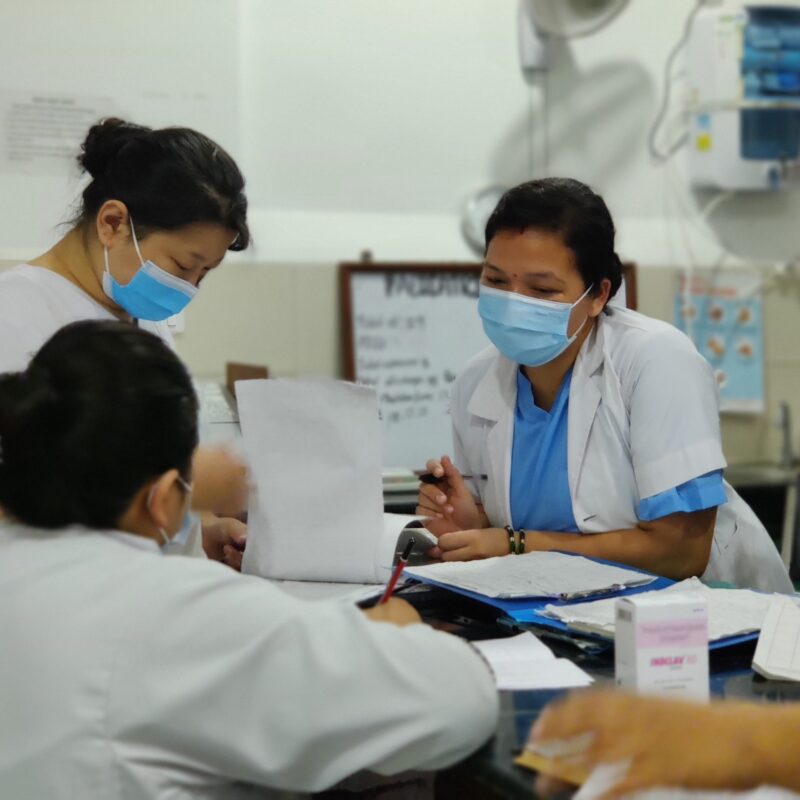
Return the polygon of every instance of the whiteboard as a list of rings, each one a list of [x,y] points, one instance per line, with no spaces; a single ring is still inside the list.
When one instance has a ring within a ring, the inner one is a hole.
[[[423,469],[427,459],[453,453],[449,401],[452,383],[470,359],[489,344],[483,331],[477,308],[480,266],[474,265],[345,265],[340,266],[344,328],[343,334],[346,377],[376,389],[382,421],[385,466]]]

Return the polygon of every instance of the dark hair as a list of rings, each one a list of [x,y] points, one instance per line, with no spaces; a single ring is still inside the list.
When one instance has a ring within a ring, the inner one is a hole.
[[[577,267],[587,287],[593,285],[593,294],[599,293],[602,280],[607,279],[611,282],[610,297],[616,293],[622,283],[622,264],[614,248],[615,228],[609,211],[603,199],[584,184],[574,179],[562,178],[545,178],[526,182],[507,191],[501,198],[486,224],[485,243],[487,251],[492,238],[500,231],[509,230],[521,232],[531,229],[557,234],[574,255]]]
[[[205,222],[218,223],[235,231],[238,235],[228,249],[237,251],[246,249],[251,239],[246,219],[247,207],[243,177],[232,157],[209,138],[189,128],[173,127],[153,129],[108,117],[90,128],[77,159],[80,166],[92,178],[82,193],[82,203],[75,222],[80,224],[94,216],[106,200],[115,199],[124,203],[144,237],[150,230],[175,230],[193,223]]]
[[[161,339],[126,323],[103,321],[74,322],[58,331],[37,353],[25,371],[0,375],[0,506],[11,516],[28,525],[52,529],[74,524],[101,529],[114,527],[136,494],[149,480],[175,467],[189,481],[191,459],[197,443],[197,402],[189,375],[177,357]]]

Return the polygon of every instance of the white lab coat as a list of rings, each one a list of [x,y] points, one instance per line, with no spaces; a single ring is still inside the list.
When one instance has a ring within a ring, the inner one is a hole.
[[[497,691],[488,668],[467,643],[419,624],[404,628],[370,622],[353,605],[299,601],[259,578],[240,575],[217,563],[161,556],[155,543],[136,536],[75,528],[60,532],[39,531],[7,523],[0,525],[0,710],[0,797],[18,800],[235,799],[271,794],[265,790],[318,791],[363,768],[388,776],[408,769],[439,769],[465,757],[495,731],[498,711]]]
[[[712,370],[687,337],[672,326],[626,309],[610,308],[601,315],[576,360],[571,379],[568,418],[568,480],[576,523],[583,534],[636,527],[639,501],[726,465],[721,446],[717,389]],[[466,474],[489,476],[471,485],[494,527],[511,523],[509,492],[517,366],[491,347],[476,356],[454,383],[451,405],[455,464]],[[764,527],[735,491],[726,483],[727,503],[719,508],[710,561],[702,578],[771,591],[792,592],[792,583],[776,549]]]
[[[24,370],[33,356],[50,337],[65,325],[84,320],[113,321],[117,319],[111,312],[96,302],[80,288],[60,275],[48,269],[27,264],[21,264],[0,272],[0,373]],[[204,556],[200,526],[197,525],[188,541],[170,549],[170,554]],[[158,336],[174,350],[174,340],[166,322],[139,321],[137,326]]]
[[[70,323],[83,320],[115,320],[114,315],[95,301],[80,288],[52,270],[27,264],[21,264],[0,272],[0,373],[23,370],[36,352],[60,328]],[[140,321],[140,327],[157,335],[172,348],[173,338],[166,323]]]

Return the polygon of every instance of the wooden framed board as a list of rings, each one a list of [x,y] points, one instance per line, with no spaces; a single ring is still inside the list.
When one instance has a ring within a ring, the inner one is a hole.
[[[340,264],[339,269],[344,378],[375,387],[383,422],[385,466],[423,469],[427,459],[452,452],[449,406],[450,386],[471,358],[489,344],[476,310],[481,265],[476,263],[385,263],[357,262]],[[633,265],[624,265],[628,302],[635,301],[635,270]]]

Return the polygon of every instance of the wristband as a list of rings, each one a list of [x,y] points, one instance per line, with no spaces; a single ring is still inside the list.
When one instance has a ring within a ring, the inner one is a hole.
[[[509,553],[515,555],[517,551],[516,539],[514,530],[510,525],[506,525],[505,529],[508,535],[509,541]]]

